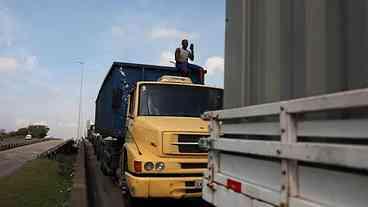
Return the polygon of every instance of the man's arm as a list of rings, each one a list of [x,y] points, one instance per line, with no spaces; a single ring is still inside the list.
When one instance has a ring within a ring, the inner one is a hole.
[[[175,52],[175,61],[178,62],[180,55],[180,50],[178,47]]]
[[[194,46],[192,43],[190,46],[191,53],[190,51],[189,55],[189,59],[192,61],[194,61]]]

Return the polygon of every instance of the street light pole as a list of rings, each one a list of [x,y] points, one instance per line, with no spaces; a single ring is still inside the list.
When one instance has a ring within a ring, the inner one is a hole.
[[[80,130],[81,126],[82,112],[83,91],[84,75],[84,65],[85,63],[81,61],[77,61],[75,62],[79,64],[83,67],[81,69],[81,73],[80,90],[79,104],[78,119],[78,124],[77,135],[77,139],[80,139]]]

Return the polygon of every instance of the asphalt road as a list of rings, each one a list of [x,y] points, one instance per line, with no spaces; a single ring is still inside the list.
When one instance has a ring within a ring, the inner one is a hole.
[[[38,143],[15,148],[9,150],[1,151],[0,152],[0,177],[10,175],[28,161],[37,158],[38,155],[46,151],[51,148],[56,146],[65,141],[63,140],[49,140],[51,141],[47,141]]]
[[[191,200],[184,199],[180,200],[165,200],[161,199],[153,200],[147,200],[143,201],[137,206],[128,206],[125,196],[121,193],[120,189],[115,184],[110,177],[103,175],[99,167],[99,163],[96,158],[94,154],[92,145],[88,141],[86,145],[87,155],[86,159],[87,161],[87,171],[89,195],[89,202],[91,207],[109,207],[113,206],[126,207],[138,207],[142,206],[151,207],[149,206],[155,207],[159,206],[160,207],[205,207],[210,206],[203,201],[199,199]]]

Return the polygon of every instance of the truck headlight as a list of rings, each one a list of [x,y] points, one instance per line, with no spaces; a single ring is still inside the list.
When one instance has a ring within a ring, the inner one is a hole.
[[[151,162],[147,162],[144,164],[144,168],[146,171],[150,171],[154,169],[154,164]]]
[[[155,169],[159,171],[161,171],[165,169],[165,164],[162,162],[157,162],[155,166]]]

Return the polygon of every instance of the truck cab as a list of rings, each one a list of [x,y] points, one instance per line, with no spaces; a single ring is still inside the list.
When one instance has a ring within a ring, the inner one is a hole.
[[[121,156],[121,177],[127,185],[129,195],[134,198],[175,198],[200,197],[202,188],[202,177],[207,168],[207,151],[199,148],[198,142],[200,138],[209,136],[208,123],[200,118],[201,114],[207,111],[217,110],[222,108],[223,93],[222,89],[193,84],[190,78],[173,76],[163,76],[157,81],[139,81],[129,97],[128,111],[126,123],[127,130]]]

